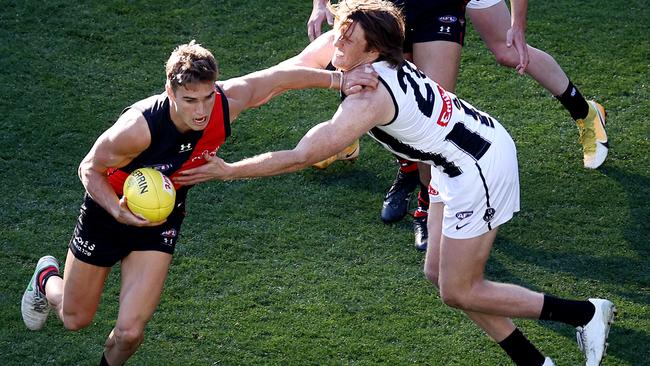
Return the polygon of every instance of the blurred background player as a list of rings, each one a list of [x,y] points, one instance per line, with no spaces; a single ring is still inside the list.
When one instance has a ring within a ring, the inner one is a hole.
[[[558,99],[576,122],[583,151],[583,163],[586,168],[595,169],[603,163],[607,155],[609,146],[605,128],[605,109],[595,101],[587,101],[573,84],[552,56],[527,44],[525,40],[526,20],[528,0],[511,0],[512,17],[504,0],[393,0],[403,11],[406,23],[406,34],[404,48],[407,58],[412,60],[427,76],[436,81],[448,91],[455,91],[465,30],[465,3],[467,12],[476,30],[500,64],[513,68],[520,74],[528,74]],[[407,214],[411,193],[420,185],[417,207],[414,214],[415,247],[420,250],[426,250],[427,231],[426,226],[428,199],[425,188],[431,178],[425,170],[419,170],[417,164],[403,159],[398,159],[399,169],[395,179],[384,199],[381,211],[381,219],[387,223],[401,220]],[[325,19],[332,26],[333,17],[327,6],[328,0],[313,0],[312,12],[308,21],[308,36],[312,42],[319,36]],[[351,150],[355,152],[352,158],[356,159],[359,152],[358,140],[353,145],[315,165],[322,169],[337,160],[349,160]]]

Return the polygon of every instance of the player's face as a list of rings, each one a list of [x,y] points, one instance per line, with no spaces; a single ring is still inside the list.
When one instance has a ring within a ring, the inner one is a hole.
[[[350,70],[361,64],[375,61],[378,57],[379,53],[375,51],[367,51],[367,43],[365,39],[365,33],[363,28],[358,24],[354,22],[350,22],[338,26],[335,32],[335,38],[334,42],[335,50],[332,60],[332,65],[336,68],[343,71]]]
[[[205,129],[208,123],[215,100],[215,88],[213,82],[200,82],[196,83],[191,83],[177,88],[174,93],[168,85],[167,92],[170,98],[171,106],[171,116],[172,120],[181,132],[186,132],[190,130],[199,131]]]

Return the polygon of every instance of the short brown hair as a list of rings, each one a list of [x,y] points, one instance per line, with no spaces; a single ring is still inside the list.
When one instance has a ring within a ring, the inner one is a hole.
[[[186,84],[198,82],[213,82],[217,80],[218,74],[218,68],[216,60],[211,52],[192,40],[190,43],[177,46],[170,56],[166,64],[166,70],[167,80],[171,85],[173,91],[176,91],[179,86],[185,86]]]
[[[374,50],[380,52],[379,61],[385,61],[394,67],[398,66],[404,61],[404,57],[402,49],[405,35],[405,29],[404,18],[401,11],[391,2],[384,0],[342,0],[337,4],[333,5],[329,5],[335,16],[337,26],[344,30],[354,22],[361,26],[364,31],[368,49],[365,51]]]

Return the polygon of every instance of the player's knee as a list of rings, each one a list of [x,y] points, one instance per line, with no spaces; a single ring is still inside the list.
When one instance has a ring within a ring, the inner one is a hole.
[[[434,285],[434,286],[439,287],[438,281],[439,279],[439,271],[436,269],[428,267],[430,266],[425,266],[424,268],[424,272],[426,279]]]
[[[144,331],[143,327],[132,325],[120,326],[116,326],[115,331],[115,341],[118,348],[123,349],[133,349],[138,347],[142,342],[144,338]]]
[[[63,322],[64,326],[67,330],[76,331],[84,328],[88,326],[92,321],[94,314],[90,314],[79,312],[63,312]]]
[[[444,286],[440,288],[440,296],[443,303],[448,306],[459,309],[466,309],[468,305],[468,297],[466,293],[456,288],[451,288]]]
[[[501,47],[494,50],[492,49],[496,62],[503,66],[512,68],[518,65],[519,61],[518,54],[514,48]]]

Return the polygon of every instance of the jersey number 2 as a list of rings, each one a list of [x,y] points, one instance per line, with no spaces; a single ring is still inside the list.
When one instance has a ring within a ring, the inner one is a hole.
[[[409,63],[405,62],[404,63],[397,73],[399,85],[404,93],[406,93],[409,84],[413,90],[415,98],[419,109],[425,116],[430,118],[432,115],[434,106],[435,98],[433,90],[430,84],[426,82],[427,78],[421,71],[412,68]],[[423,86],[426,92],[426,97],[422,94],[421,88]]]

